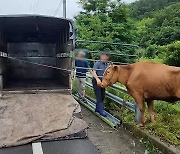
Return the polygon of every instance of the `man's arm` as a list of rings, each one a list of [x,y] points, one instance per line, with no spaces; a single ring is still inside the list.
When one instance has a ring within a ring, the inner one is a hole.
[[[97,85],[101,86],[101,81],[97,75],[95,70],[90,70],[91,75],[96,79],[97,83]]]

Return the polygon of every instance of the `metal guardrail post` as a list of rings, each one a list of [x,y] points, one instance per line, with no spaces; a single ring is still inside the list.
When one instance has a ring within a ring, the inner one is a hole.
[[[3,78],[4,64],[4,53],[2,52],[0,52],[0,90],[3,90]]]
[[[135,102],[134,101],[135,109],[135,122],[139,123],[141,120],[141,113],[137,103]]]
[[[0,74],[0,99],[3,95],[2,91],[3,89],[3,76],[4,75]]]
[[[3,90],[3,76],[4,75],[0,74],[0,90]]]

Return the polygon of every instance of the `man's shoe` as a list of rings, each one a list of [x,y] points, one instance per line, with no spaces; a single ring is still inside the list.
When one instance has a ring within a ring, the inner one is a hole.
[[[107,113],[103,110],[100,112],[99,112],[101,116],[106,117],[107,117]]]
[[[106,117],[107,117],[107,113],[104,111],[103,107],[103,103],[97,103],[96,106],[95,112],[98,112],[101,116]]]

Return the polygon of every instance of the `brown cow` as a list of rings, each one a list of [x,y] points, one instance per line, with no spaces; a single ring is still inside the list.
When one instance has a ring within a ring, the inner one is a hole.
[[[126,65],[113,65],[111,64],[106,70],[101,85],[102,87],[106,87],[117,82],[119,82],[126,86],[127,89],[129,94],[133,97],[138,104],[139,108],[141,112],[141,120],[140,124],[136,125],[139,127],[143,126],[145,123],[144,110],[145,112],[145,101],[147,102],[149,114],[150,114],[151,122],[154,122],[154,115],[153,110],[154,106],[153,104],[153,100],[161,100],[170,102],[174,102],[178,100],[180,100],[180,68],[178,67],[168,66],[164,64],[160,64],[151,62],[137,62],[137,63]]]

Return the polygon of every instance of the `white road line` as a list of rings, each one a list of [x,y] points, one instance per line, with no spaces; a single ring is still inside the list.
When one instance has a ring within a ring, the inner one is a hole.
[[[33,154],[43,154],[43,152],[41,142],[37,142],[39,143],[32,143],[32,146]]]

